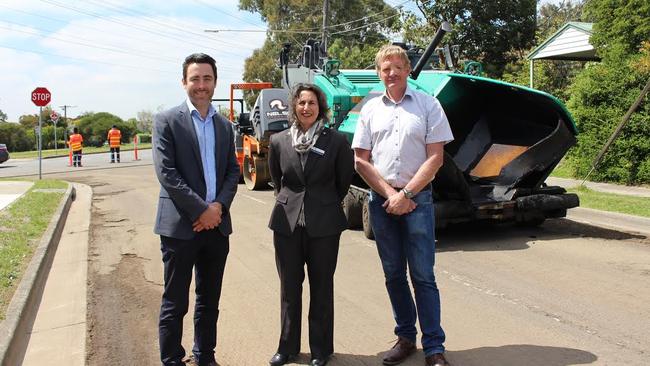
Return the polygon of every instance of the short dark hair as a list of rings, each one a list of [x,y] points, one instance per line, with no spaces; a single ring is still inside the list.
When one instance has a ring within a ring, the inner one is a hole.
[[[312,91],[316,96],[318,101],[319,113],[317,120],[322,119],[326,125],[329,120],[329,108],[326,96],[322,90],[316,85],[308,83],[300,83],[295,85],[289,96],[289,121],[291,125],[299,121],[296,114],[296,110],[295,106],[302,91]]]
[[[79,132],[78,128],[76,127],[73,128],[73,133],[76,134]]]
[[[116,125],[112,125],[112,128],[117,128],[117,126]]]
[[[217,74],[216,61],[210,56],[206,54],[202,53],[193,53],[185,58],[183,65],[183,80],[186,80],[187,74],[187,70],[189,65],[194,63],[201,64],[209,64],[212,68],[215,79],[217,78]]]

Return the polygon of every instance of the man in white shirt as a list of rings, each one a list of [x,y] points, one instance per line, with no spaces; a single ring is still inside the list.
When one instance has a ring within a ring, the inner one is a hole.
[[[399,338],[395,346],[384,355],[383,362],[386,366],[398,364],[414,353],[417,332],[414,321],[419,318],[426,366],[448,366],[444,353],[445,334],[440,324],[440,298],[433,271],[435,260],[435,232],[431,183],[443,162],[444,144],[454,139],[446,116],[438,100],[431,96],[408,88],[407,80],[411,67],[405,51],[398,46],[386,45],[378,52],[376,58],[377,71],[386,88],[386,93],[367,102],[362,109],[352,144],[355,154],[355,168],[370,187],[369,210],[373,230],[386,280],[386,285],[396,322],[395,333]],[[415,292],[414,302],[406,276],[407,265]]]

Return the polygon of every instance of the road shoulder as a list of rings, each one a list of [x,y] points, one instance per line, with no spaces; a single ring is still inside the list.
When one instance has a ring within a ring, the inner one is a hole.
[[[39,308],[30,334],[30,338],[22,365],[41,365],[48,364],[81,366],[85,364],[86,334],[87,282],[88,247],[92,189],[86,185],[74,183],[77,194],[75,204],[71,207],[43,293]]]

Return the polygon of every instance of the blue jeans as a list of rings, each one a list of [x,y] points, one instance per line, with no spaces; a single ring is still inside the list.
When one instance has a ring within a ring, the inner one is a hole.
[[[369,213],[374,234],[385,277],[387,289],[396,323],[395,334],[415,343],[417,332],[415,324],[418,315],[422,337],[422,346],[426,356],[444,352],[445,335],[440,323],[440,298],[433,270],[435,259],[435,242],[433,205],[431,191],[427,190],[417,194],[413,199],[417,205],[416,209],[408,214],[399,216],[388,214],[382,206],[386,199],[372,190],[369,197]],[[415,294],[415,303],[412,297],[406,274],[407,266]]]

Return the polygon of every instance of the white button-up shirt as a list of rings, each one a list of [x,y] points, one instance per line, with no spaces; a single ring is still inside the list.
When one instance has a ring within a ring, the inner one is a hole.
[[[435,97],[407,88],[405,94],[399,102],[395,103],[385,93],[370,100],[362,107],[352,143],[352,148],[358,148],[371,151],[371,162],[383,178],[393,187],[402,188],[410,181],[427,158],[426,145],[439,142],[447,143],[453,140],[453,135],[450,128],[448,120],[439,102]]]

